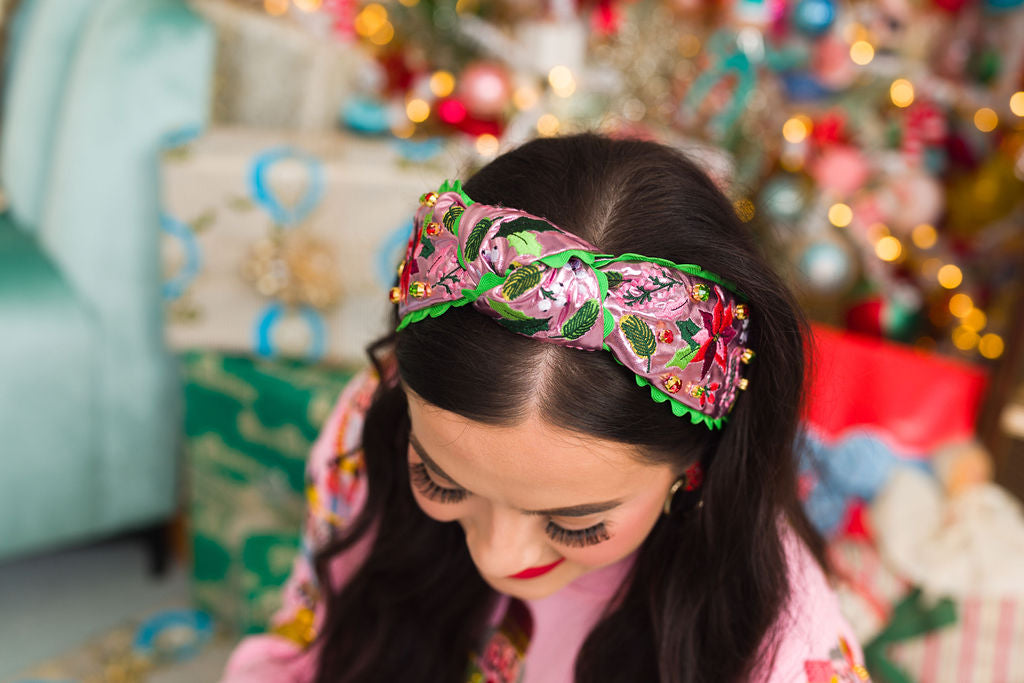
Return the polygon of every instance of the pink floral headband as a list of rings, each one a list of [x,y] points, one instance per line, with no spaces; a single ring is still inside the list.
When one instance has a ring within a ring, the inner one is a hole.
[[[469,304],[516,333],[581,350],[605,350],[635,373],[637,386],[648,386],[655,402],[669,401],[675,415],[720,429],[740,390],[746,389],[748,379],[741,377],[741,365],[751,362],[755,353],[745,346],[748,334],[749,308],[733,284],[694,265],[679,265],[666,260],[634,254],[612,255],[600,253],[593,245],[537,216],[514,209],[477,203],[464,194],[459,181],[444,183],[437,191],[422,195],[405,257],[398,269],[401,284],[390,291],[390,301],[398,304],[401,321],[396,330],[427,317],[438,317],[451,307]]]

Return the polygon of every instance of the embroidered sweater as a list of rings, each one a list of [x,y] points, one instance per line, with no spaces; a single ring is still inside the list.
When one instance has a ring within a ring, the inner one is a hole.
[[[370,367],[355,376],[341,394],[315,444],[307,464],[307,512],[301,547],[283,591],[283,604],[272,619],[270,632],[243,638],[229,658],[220,683],[306,683],[314,678],[318,648],[309,645],[323,620],[325,609],[312,565],[314,551],[333,538],[361,508],[367,495],[360,440],[363,420],[380,378]],[[481,646],[467,666],[467,680],[473,683],[572,683],[575,655],[634,561],[635,553],[614,564],[589,572],[549,597],[518,602],[501,595]],[[772,632],[778,645],[774,659],[760,664],[752,680],[762,683],[849,683],[869,680],[859,645],[822,570],[796,535],[788,531],[785,540],[793,595]],[[369,532],[353,547],[332,559],[330,569],[335,585],[341,585],[364,561],[373,538]]]

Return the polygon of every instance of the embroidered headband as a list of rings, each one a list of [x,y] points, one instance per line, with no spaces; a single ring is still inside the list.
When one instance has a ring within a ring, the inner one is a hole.
[[[653,399],[658,403],[669,401],[674,414],[719,429],[748,380],[741,376],[741,366],[754,359],[754,351],[746,347],[750,310],[733,284],[692,264],[679,265],[666,260],[629,253],[616,256],[600,253],[595,246],[537,216],[519,210],[473,202],[462,189],[460,181],[446,182],[437,191],[424,193],[415,216],[413,232],[399,270],[399,286],[391,288],[389,300],[399,305],[399,330],[428,316],[437,318],[451,307],[470,304],[511,331],[540,340],[583,350],[605,350],[634,373],[638,387],[648,386]]]

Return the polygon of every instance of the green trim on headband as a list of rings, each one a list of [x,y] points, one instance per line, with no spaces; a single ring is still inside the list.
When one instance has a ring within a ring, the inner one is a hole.
[[[464,191],[460,180],[451,181],[446,179],[439,188],[437,192],[439,194],[451,191],[459,193],[467,207],[475,203]]]
[[[656,257],[649,257],[633,253],[628,253],[608,258],[598,258],[595,262],[596,267],[602,267],[617,262],[644,261],[674,268],[693,275],[709,280],[718,284],[744,299],[749,301],[749,297],[742,293],[734,283],[706,270],[695,264],[678,264],[669,260]]]
[[[465,288],[461,290],[461,298],[434,304],[428,307],[411,312],[405,316],[397,327],[395,331],[400,331],[411,323],[420,321],[427,317],[438,317],[451,308],[465,305],[474,301],[483,293],[499,285],[503,284],[508,275],[502,277],[489,271],[482,276],[478,285],[475,289]]]
[[[728,420],[727,414],[717,418],[713,418],[671,397],[653,385],[645,378],[638,375],[625,365],[612,351],[608,345],[604,343],[603,347],[616,362],[630,370],[633,374],[638,387],[649,386],[651,398],[658,403],[669,402],[674,415],[678,417],[688,417],[692,424],[705,424],[708,429],[721,429]]]

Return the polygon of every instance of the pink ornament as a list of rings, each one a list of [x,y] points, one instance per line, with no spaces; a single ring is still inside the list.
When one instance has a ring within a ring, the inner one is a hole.
[[[818,40],[814,46],[813,71],[820,83],[833,90],[845,89],[852,84],[857,75],[857,67],[850,58],[850,49],[847,43],[830,33]]]
[[[918,225],[924,223],[934,224],[939,218],[943,208],[944,196],[942,187],[933,177],[922,172],[909,171],[903,175],[892,178],[884,185],[879,198],[889,226],[895,230],[906,233]]]
[[[830,191],[840,196],[849,196],[862,187],[869,177],[870,169],[864,156],[860,150],[852,146],[834,145],[824,149],[816,160],[811,164],[810,173],[820,188]]]
[[[493,63],[475,62],[467,67],[462,73],[459,80],[458,98],[472,115],[484,118],[491,118],[500,116],[508,105],[511,93],[511,88],[507,74],[500,66]]]

